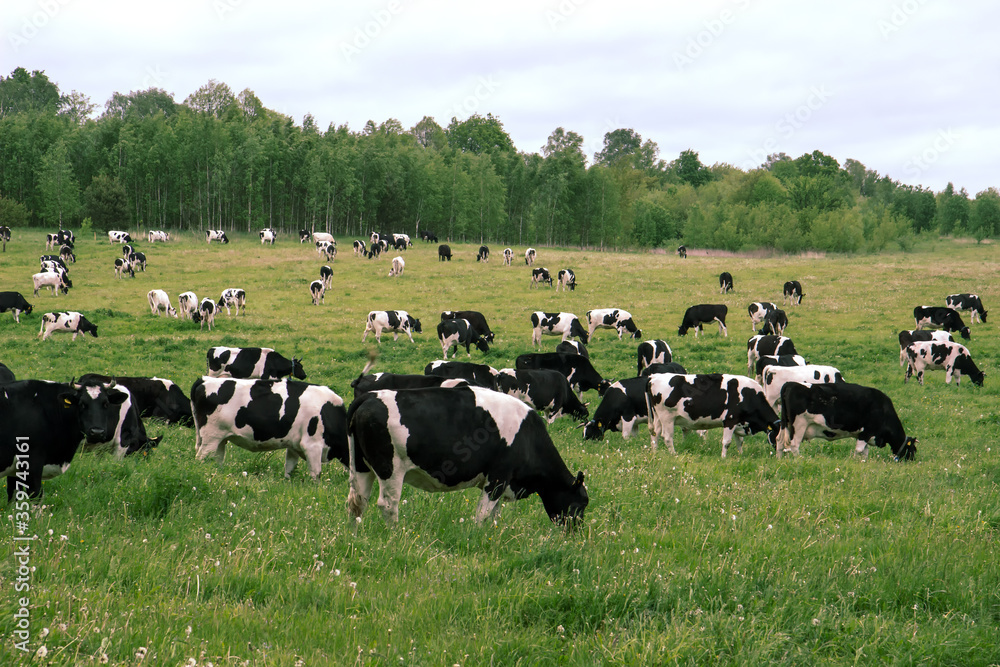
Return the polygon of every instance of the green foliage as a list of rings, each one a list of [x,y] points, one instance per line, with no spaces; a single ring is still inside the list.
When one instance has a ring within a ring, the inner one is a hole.
[[[6,226],[11,228],[26,226],[28,219],[28,212],[25,206],[21,203],[4,197],[0,197],[0,226]]]
[[[477,153],[509,152],[514,150],[513,142],[504,129],[500,120],[489,114],[484,117],[478,114],[474,114],[462,122],[453,117],[447,129],[446,134],[449,146],[456,150]]]
[[[71,166],[66,145],[60,140],[53,144],[43,157],[39,177],[39,189],[41,196],[41,217],[47,223],[62,228],[77,216],[81,208],[80,189]]]
[[[681,181],[696,187],[703,185],[712,179],[711,172],[706,168],[701,163],[697,152],[690,149],[682,151],[673,167]]]
[[[113,177],[105,175],[99,175],[93,179],[85,194],[86,204],[86,211],[94,229],[105,232],[114,229],[120,229],[128,216],[127,199],[124,187]]]
[[[969,229],[978,243],[987,238],[994,238],[1000,231],[1000,195],[995,188],[990,188],[977,194],[976,198],[972,203],[969,219]]]

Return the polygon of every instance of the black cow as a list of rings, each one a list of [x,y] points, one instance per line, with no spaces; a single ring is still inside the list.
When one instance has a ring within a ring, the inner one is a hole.
[[[110,441],[114,448],[113,454],[117,459],[156,447],[162,438],[162,435],[151,439],[147,434],[134,397],[129,389],[113,380],[106,381],[92,380],[86,381],[81,378],[79,385],[84,388],[95,387],[103,389],[110,397],[123,392],[128,398],[118,406],[117,414],[112,414],[109,418]],[[102,445],[87,443],[81,448],[85,451],[97,449]]]
[[[445,361],[437,360],[428,364],[424,370],[424,375],[431,375],[451,379],[462,379],[472,385],[496,390],[497,386],[496,382],[497,370],[488,365],[456,361]]]
[[[514,397],[537,410],[544,411],[550,424],[560,417],[566,415],[581,420],[587,420],[589,412],[586,406],[573,391],[564,375],[557,371],[544,369],[528,370],[502,369],[497,376],[498,391]]]
[[[465,319],[486,341],[492,343],[494,340],[494,335],[484,315],[477,311],[443,311],[441,314],[441,320]]]
[[[57,234],[56,240],[59,245],[68,245],[71,249],[75,242],[75,236],[73,231],[60,229]]]
[[[449,245],[443,244],[439,245],[438,252],[439,261],[451,261],[452,253]]]
[[[356,400],[363,394],[383,389],[413,389],[444,386],[448,387],[459,386],[465,384],[469,384],[466,380],[454,378],[448,378],[436,375],[397,374],[393,373],[378,373],[367,375],[363,373],[351,383]]]
[[[438,323],[437,330],[438,338],[442,347],[444,360],[448,360],[448,352],[454,345],[456,356],[459,347],[464,345],[468,354],[471,358],[470,346],[475,345],[479,351],[485,353],[489,352],[489,346],[485,340],[473,326],[465,319],[447,319]]]
[[[373,391],[352,404],[348,413],[350,464],[349,516],[352,520],[361,518],[376,480],[380,488],[378,504],[388,525],[396,525],[403,481],[423,490],[440,492],[475,487],[483,490],[474,518],[479,523],[494,516],[502,499],[514,500],[538,493],[550,520],[562,524],[582,519],[588,500],[582,472],[573,477],[550,439],[543,418],[517,399],[476,387]]]
[[[720,293],[724,294],[734,289],[733,284],[733,280],[732,275],[728,272],[724,272],[719,275]]]
[[[279,379],[290,375],[300,380],[304,380],[306,376],[299,359],[288,360],[270,348],[248,347],[244,348],[224,347],[210,347],[207,353],[208,377],[230,377],[244,379],[250,378],[268,380]]]
[[[689,329],[694,328],[696,338],[702,330],[703,325],[714,321],[718,322],[720,333],[728,338],[728,332],[725,324],[725,320],[728,310],[727,305],[702,304],[689,307],[686,311],[678,331],[678,336],[685,336]]]
[[[986,321],[988,311],[985,309],[979,296],[975,294],[954,294],[946,297],[946,306],[957,311],[972,311],[971,322],[975,323],[978,318],[984,324]]]
[[[648,366],[641,371],[639,375],[641,377],[647,377],[654,374],[668,373],[681,374],[687,374],[688,372],[681,364],[672,361],[667,363],[655,363]]]
[[[964,323],[957,310],[947,307],[925,306],[916,306],[913,312],[916,329],[921,329],[925,326],[931,326],[949,332],[957,332],[966,340],[971,339],[971,331]]]
[[[687,248],[684,244],[677,247],[677,253],[680,258],[685,259],[687,258]]]
[[[776,309],[766,314],[762,328],[762,334],[767,335],[771,335],[782,336],[785,329],[789,323],[787,315],[782,309]]]
[[[819,438],[829,441],[842,438],[856,438],[855,453],[867,458],[869,441],[880,447],[889,445],[896,461],[911,460],[915,457],[917,439],[906,434],[890,398],[878,389],[849,383],[816,384],[809,387],[796,383],[787,383],[781,388],[782,428],[776,453],[779,458],[786,447],[797,456],[803,440]]]
[[[80,377],[80,384],[107,384],[113,381],[129,391],[140,418],[155,418],[171,424],[178,423],[188,425],[192,424],[192,417],[190,400],[176,384],[170,380],[154,377],[118,377],[95,374],[87,374]]]
[[[19,323],[19,314],[22,313],[30,314],[33,310],[33,306],[25,300],[25,298],[19,292],[8,291],[4,292],[0,292],[0,313],[4,313],[8,311],[12,311],[15,322]]]
[[[590,440],[602,440],[606,431],[620,431],[624,439],[628,440],[639,423],[647,423],[646,387],[648,383],[648,377],[638,377],[625,379],[612,383],[602,397],[601,403],[595,411],[593,418],[584,425],[584,438]]]
[[[588,359],[576,354],[554,353],[533,353],[523,354],[517,357],[515,363],[515,368],[519,370],[526,369],[545,369],[556,370],[563,374],[578,394],[584,391],[595,389],[602,395],[610,385],[610,381],[601,377],[593,367]]]
[[[783,304],[787,301],[794,305],[800,304],[802,299],[804,296],[801,285],[797,280],[792,280],[783,284]]]
[[[672,359],[672,352],[666,341],[655,339],[641,342],[637,348],[637,375],[641,374],[643,369],[654,363],[669,363]]]
[[[478,262],[488,262],[490,253],[489,248],[484,245],[479,248],[476,260]]]
[[[585,345],[579,341],[568,340],[566,341],[562,341],[556,346],[555,351],[559,353],[570,354],[577,354],[589,359],[589,353]]]
[[[432,232],[428,231],[421,231],[419,234],[420,238],[426,242],[438,242],[438,236]]]
[[[756,361],[765,355],[779,356],[784,355],[797,355],[794,344],[789,338],[781,336],[765,335],[758,334],[749,338],[747,344],[748,374],[754,370]]]

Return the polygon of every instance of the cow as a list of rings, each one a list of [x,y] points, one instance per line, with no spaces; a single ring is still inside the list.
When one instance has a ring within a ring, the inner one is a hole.
[[[69,262],[76,263],[76,259],[75,254],[72,247],[68,245],[61,245],[60,248],[59,258],[64,262]]]
[[[315,246],[318,254],[322,257],[324,257],[328,260],[335,259],[337,252],[336,245],[326,241],[316,241]]]
[[[361,256],[365,254],[366,250],[366,243],[362,240],[355,240],[353,243],[353,251],[355,256]]]
[[[805,358],[796,354],[776,355],[762,354],[754,361],[755,379],[759,384],[763,379],[763,373],[766,368],[770,366],[792,367],[793,366],[806,366]]]
[[[639,377],[648,377],[654,374],[669,373],[685,375],[689,372],[679,363],[672,361],[665,363],[654,363],[646,367],[640,372]]]
[[[377,373],[369,375],[363,373],[351,383],[356,400],[362,395],[373,391],[385,389],[412,389],[443,386],[448,387],[460,386],[469,384],[466,380],[449,378],[436,375],[420,375],[385,373]]]
[[[3,250],[5,251],[6,244],[10,242],[11,238],[11,230],[9,227],[0,225],[0,240],[3,244]]]
[[[114,261],[114,272],[118,279],[121,279],[124,273],[128,273],[131,277],[135,277],[134,267],[131,261],[125,258],[116,258]]]
[[[567,340],[557,344],[555,351],[559,353],[572,354],[577,354],[589,359],[589,353],[585,345],[579,341]]]
[[[898,339],[900,347],[900,367],[904,366],[907,357],[906,352],[906,348],[914,342],[924,341],[951,342],[955,342],[951,334],[945,331],[907,330],[901,330],[898,334]]]
[[[59,233],[47,233],[46,236],[46,250],[53,249],[60,245],[59,237]]]
[[[589,335],[575,315],[567,312],[552,313],[540,311],[536,311],[529,317],[533,328],[532,342],[536,347],[540,346],[542,335],[561,335],[563,342],[575,337],[585,344],[589,343]]]
[[[113,381],[130,392],[132,403],[135,407],[140,418],[153,418],[172,424],[180,424],[191,425],[192,417],[190,400],[178,386],[170,380],[156,377],[126,377],[95,374],[87,374],[79,378],[80,384],[107,384]]]
[[[564,291],[568,289],[575,292],[576,282],[575,273],[570,269],[562,269],[557,272],[556,287],[556,291],[560,291],[560,286]]]
[[[799,305],[804,295],[802,291],[801,284],[795,280],[784,282],[783,289],[783,303],[789,302],[793,305]]]
[[[412,242],[407,234],[399,233],[392,233],[392,244],[394,248],[399,251],[405,251],[408,247],[412,247]]]
[[[308,230],[299,230],[300,245],[305,242],[312,240],[312,233]]]
[[[191,403],[196,435],[196,458],[202,460],[214,453],[219,466],[224,462],[226,444],[232,443],[254,453],[285,449],[284,477],[289,479],[300,458],[308,462],[311,478],[319,480],[322,463],[337,459],[346,466],[349,461],[345,411],[341,397],[328,387],[287,380],[242,379],[203,377],[194,382],[191,391]]]
[[[455,346],[453,357],[457,355],[458,349],[463,344],[467,351],[467,355],[471,357],[470,346],[475,345],[478,350],[484,353],[489,353],[489,346],[478,331],[466,319],[450,319],[439,322],[437,328],[437,335],[442,347],[444,361],[448,359],[448,351]]]
[[[372,232],[370,235],[370,243],[373,245],[379,244],[382,237],[378,232]]]
[[[130,389],[117,383],[115,379],[101,380],[93,379],[87,380],[81,379],[78,384],[85,389],[98,387],[102,389],[111,397],[117,394],[125,394],[126,399],[117,405],[117,411],[112,407],[109,416],[109,425],[110,436],[106,442],[112,444],[114,457],[119,460],[125,457],[157,446],[163,436],[150,438],[147,434],[134,398]],[[84,443],[81,449],[87,451],[99,449],[103,443]]]
[[[187,318],[194,319],[193,315],[197,313],[199,304],[197,296],[194,292],[189,291],[180,294],[178,297],[178,312],[181,319]]]
[[[570,416],[582,421],[588,420],[589,412],[586,406],[573,391],[565,377],[557,371],[545,369],[528,370],[502,369],[497,376],[498,391],[523,401],[527,405],[545,413],[548,423],[552,423],[561,416]]]
[[[896,461],[912,460],[916,454],[917,438],[907,436],[890,398],[878,389],[849,383],[818,384],[807,386],[795,382],[784,385],[781,394],[782,409],[781,432],[775,454],[779,459],[786,448],[794,455],[799,455],[801,443],[805,440],[820,438],[829,441],[844,438],[856,439],[855,455],[860,454],[866,460],[870,441],[880,448],[889,445]]]
[[[647,423],[646,387],[649,379],[644,377],[628,378],[612,383],[604,393],[600,404],[595,411],[592,419],[584,425],[584,440],[601,440],[607,431],[621,432],[623,439],[628,440],[639,423]]]
[[[44,261],[44,260],[40,262],[40,271],[43,273],[47,273],[64,274],[68,276],[68,271],[60,260],[52,260]]]
[[[515,368],[519,370],[543,369],[557,370],[564,375],[578,395],[585,391],[596,390],[602,396],[612,383],[601,377],[593,367],[590,360],[580,355],[557,353],[552,353],[529,353],[518,356],[515,361]]]
[[[726,374],[656,374],[649,377],[646,393],[648,420],[652,449],[656,452],[658,441],[662,437],[672,454],[676,454],[673,443],[674,425],[678,423],[687,430],[723,427],[722,458],[726,457],[729,444],[735,439],[738,452],[742,452],[742,444],[744,436],[765,431],[771,444],[775,445],[780,423],[778,416],[767,402],[760,385],[749,377]]]
[[[747,344],[748,374],[754,371],[755,362],[764,355],[771,355],[775,356],[786,355],[794,355],[798,354],[793,343],[789,338],[781,336],[767,335],[758,334],[749,338]]]
[[[66,471],[83,440],[91,443],[108,442],[113,436],[119,407],[129,396],[123,392],[110,393],[101,387],[83,387],[40,380],[20,380],[0,387],[0,465],[0,470],[7,478],[7,495],[8,503],[17,496],[18,501],[31,497],[42,497],[42,480],[52,478]]]
[[[326,287],[324,281],[320,280],[315,280],[310,283],[309,288],[313,305],[318,305],[324,301]]]
[[[16,378],[13,372],[4,364],[0,362],[0,385],[7,384],[16,381]]]
[[[121,249],[121,253],[123,258],[128,259],[135,253],[135,248],[130,244],[124,244]]]
[[[387,277],[392,277],[401,275],[405,268],[405,261],[401,256],[397,256],[392,259],[391,267]]]
[[[541,283],[546,283],[552,288],[553,281],[547,269],[548,268],[540,267],[538,268],[532,269],[532,277],[529,287],[534,287]]]
[[[771,366],[764,369],[762,376],[762,385],[767,402],[776,410],[780,410],[780,395],[782,386],[790,381],[808,385],[823,383],[831,383],[844,382],[841,372],[836,367],[824,365],[785,366]]]
[[[366,252],[365,256],[369,259],[373,258],[378,259],[383,251],[387,249],[387,246],[383,240],[379,240],[371,243],[369,250]]]
[[[208,324],[209,332],[213,328],[215,316],[218,311],[216,304],[211,298],[205,297],[201,302],[197,313],[194,314],[199,318],[196,320],[192,317],[193,321],[200,322],[200,330],[204,329],[205,324]]]
[[[728,307],[722,304],[702,304],[689,307],[686,311],[678,330],[678,336],[685,336],[690,328],[694,328],[696,338],[703,330],[703,325],[714,321],[719,323],[719,333],[728,338],[728,332],[725,323]]]
[[[366,319],[366,325],[363,333],[362,342],[364,342],[369,332],[374,332],[377,343],[380,343],[381,334],[384,329],[393,332],[393,340],[397,342],[399,333],[405,333],[413,343],[412,333],[422,333],[421,322],[409,315],[407,311],[397,310],[390,311],[370,311]]]
[[[426,242],[438,242],[438,238],[436,234],[430,231],[420,231],[419,235],[422,240]]]
[[[782,336],[789,322],[785,311],[781,309],[776,309],[768,313],[765,317],[761,332],[763,335],[771,335]]]
[[[148,232],[148,243],[161,242],[166,242],[170,240],[170,234],[164,231],[150,230]]]
[[[224,230],[206,230],[206,239],[209,244],[213,241],[216,241],[224,244],[228,244],[229,240]]]
[[[243,314],[245,317],[246,292],[240,288],[226,288],[221,294],[220,299],[217,304],[219,308],[225,307],[227,311],[227,315],[231,315],[231,308],[237,309],[237,315]]]
[[[75,233],[71,230],[60,229],[57,234],[57,241],[59,245],[67,245],[72,248],[75,243]]]
[[[78,335],[89,333],[93,338],[98,338],[97,326],[90,322],[81,313],[73,311],[66,311],[54,313],[47,313],[42,316],[41,326],[38,336],[45,341],[52,333],[59,332],[72,333],[74,342]]]
[[[177,318],[179,313],[171,306],[168,294],[164,290],[154,289],[147,292],[147,298],[153,315],[159,316],[161,311],[166,315]]]
[[[273,245],[275,241],[276,237],[276,231],[271,228],[265,228],[259,232],[259,236],[261,240],[262,245],[267,244]]]
[[[113,230],[107,232],[109,243],[127,244],[132,242],[132,239],[128,232],[124,231]]]
[[[676,251],[680,259],[687,259],[687,247],[684,245],[679,245]]]
[[[984,308],[981,300],[979,296],[975,294],[953,294],[946,297],[946,306],[957,311],[972,311],[971,322],[974,323],[978,320],[982,323],[986,323],[988,311]]]
[[[19,317],[20,313],[30,314],[33,310],[33,306],[25,300],[25,298],[19,292],[11,291],[0,292],[0,313],[4,313],[8,311],[12,312],[15,322],[19,324]]]
[[[916,306],[913,312],[916,329],[921,330],[927,325],[953,333],[957,332],[966,340],[971,339],[971,331],[964,323],[957,310],[946,307],[926,306]]]
[[[477,311],[443,311],[441,314],[441,320],[463,319],[467,320],[470,324],[482,337],[487,343],[493,343],[495,335],[492,331],[484,315]]]
[[[732,275],[728,272],[724,272],[719,275],[720,293],[725,294],[730,291],[734,290],[733,284],[733,280]]]
[[[974,363],[966,346],[953,342],[921,341],[912,343],[907,347],[906,352],[908,362],[904,382],[915,372],[919,383],[923,386],[923,378],[924,370],[944,369],[946,373],[946,383],[950,384],[953,376],[959,386],[963,374],[968,375],[973,384],[982,387],[985,375]]]
[[[477,387],[415,389],[405,391],[381,390],[367,394],[352,404],[348,413],[350,491],[347,499],[350,520],[360,519],[377,478],[379,485],[378,505],[388,526],[396,525],[403,482],[427,491],[438,492],[474,487],[482,490],[474,519],[480,523],[494,516],[502,499],[515,500],[538,492],[548,517],[555,523],[572,525],[582,518],[589,500],[582,471],[573,477],[553,444],[541,417],[518,399]]]
[[[641,374],[643,369],[654,363],[668,363],[672,361],[672,352],[670,347],[666,341],[655,339],[641,342],[637,348],[637,375]]]
[[[441,244],[443,245],[439,245],[438,252],[438,257],[439,261],[444,261],[446,260],[450,262],[452,255],[451,251],[450,246],[446,244]]]
[[[641,337],[641,330],[637,328],[630,313],[620,309],[609,308],[586,311],[585,316],[588,322],[588,338],[592,338],[594,333],[598,329],[616,329],[620,341],[626,331],[630,334],[630,338],[637,339]]]
[[[324,242],[329,243],[336,246],[336,242],[334,237],[332,234],[324,232],[313,232],[311,235],[311,239],[315,242]]]
[[[752,327],[752,331],[756,332],[756,325],[764,320],[767,314],[772,311],[777,310],[777,306],[771,302],[753,302],[748,307],[748,313],[751,320]]]
[[[325,265],[320,268],[320,279],[325,289],[328,289],[332,287],[332,283],[333,273],[332,269],[329,265]]]
[[[71,281],[66,273],[41,272],[33,275],[32,278],[34,289],[33,296],[37,296],[40,288],[44,287],[50,289],[57,298],[60,290],[65,294],[68,294],[69,288],[73,286]]]
[[[506,266],[511,266],[514,254],[512,249],[508,247],[504,249],[503,254],[503,264]]]
[[[481,262],[487,263],[489,260],[490,251],[488,247],[482,244],[479,249],[477,254],[476,261]]]
[[[534,248],[528,247],[525,252],[525,262],[527,266],[533,265],[536,258],[536,252]]]
[[[270,348],[252,347],[239,348],[231,347],[210,347],[207,353],[207,375],[211,377],[230,377],[240,379],[252,379],[275,380],[290,376],[300,380],[306,380],[306,375],[299,359],[295,358],[289,360]]]
[[[493,390],[497,390],[497,381],[498,371],[487,364],[477,364],[469,362],[435,360],[424,367],[424,375],[435,376],[447,379],[460,379],[466,381],[468,384]]]

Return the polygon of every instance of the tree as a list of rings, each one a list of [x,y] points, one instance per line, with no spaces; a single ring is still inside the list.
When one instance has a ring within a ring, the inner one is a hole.
[[[28,219],[28,212],[25,206],[18,201],[0,196],[0,226],[12,227],[22,227],[27,225]]]
[[[462,122],[457,117],[453,117],[446,131],[449,146],[456,150],[478,154],[484,153],[507,152],[514,150],[514,145],[499,119],[489,114],[485,117],[474,114]]]
[[[682,152],[676,162],[672,165],[681,181],[687,183],[696,187],[704,184],[711,180],[711,174],[709,170],[704,167],[700,161],[698,153],[689,149]]]
[[[977,194],[975,199],[972,203],[969,219],[969,229],[979,244],[984,238],[993,238],[1000,230],[1000,195],[996,188],[992,187]]]
[[[58,110],[60,102],[60,94],[57,86],[49,80],[43,71],[33,71],[29,74],[23,67],[17,67],[8,78],[0,77],[0,118],[18,113],[35,112],[54,112]]]
[[[424,116],[410,131],[419,145],[425,148],[430,148],[439,151],[446,147],[448,143],[448,139],[445,132],[437,122],[432,117]]]
[[[230,108],[238,108],[237,99],[228,86],[211,78],[208,83],[201,87],[185,99],[184,104],[193,110],[213,116],[221,120]]]
[[[80,189],[73,172],[65,143],[60,139],[50,147],[42,159],[38,185],[41,196],[41,218],[50,224],[55,224],[61,227],[80,212]]]
[[[941,234],[948,235],[967,228],[970,210],[970,204],[967,193],[964,188],[955,193],[953,184],[949,182],[946,187],[937,197],[937,211],[936,220],[938,229]]]
[[[95,230],[108,231],[126,225],[128,218],[128,203],[125,188],[118,180],[105,174],[95,177],[85,192],[86,208],[87,215],[91,218]]]
[[[68,95],[63,95],[60,99],[60,105],[59,114],[71,119],[75,125],[79,125],[85,122],[91,115],[96,107],[90,100],[89,96],[83,94],[73,90]]]

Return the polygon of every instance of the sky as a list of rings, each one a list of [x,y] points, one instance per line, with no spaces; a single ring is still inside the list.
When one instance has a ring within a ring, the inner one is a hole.
[[[501,121],[519,151],[539,153],[556,127],[581,134],[588,159],[602,148],[605,132],[628,127],[660,146],[660,158],[670,162],[686,149],[697,151],[703,164],[728,163],[746,170],[759,166],[769,154],[783,152],[793,157],[819,149],[842,163],[850,158],[900,182],[940,190],[949,182],[971,194],[1000,185],[1000,85],[999,3],[980,0],[949,4],[941,0],[844,0],[834,3],[753,0],[629,2],[598,0],[481,1],[397,0],[312,2],[249,0],[174,0],[168,3],[108,0],[4,0],[0,6],[0,75],[15,69],[42,70],[65,93],[74,89],[90,97],[99,114],[113,93],[163,88],[179,102],[213,78],[237,92],[250,88],[267,108],[289,115],[299,124],[310,113],[321,129],[345,124],[353,130],[394,117],[407,129],[429,115],[445,128],[452,118],[491,113]]]

